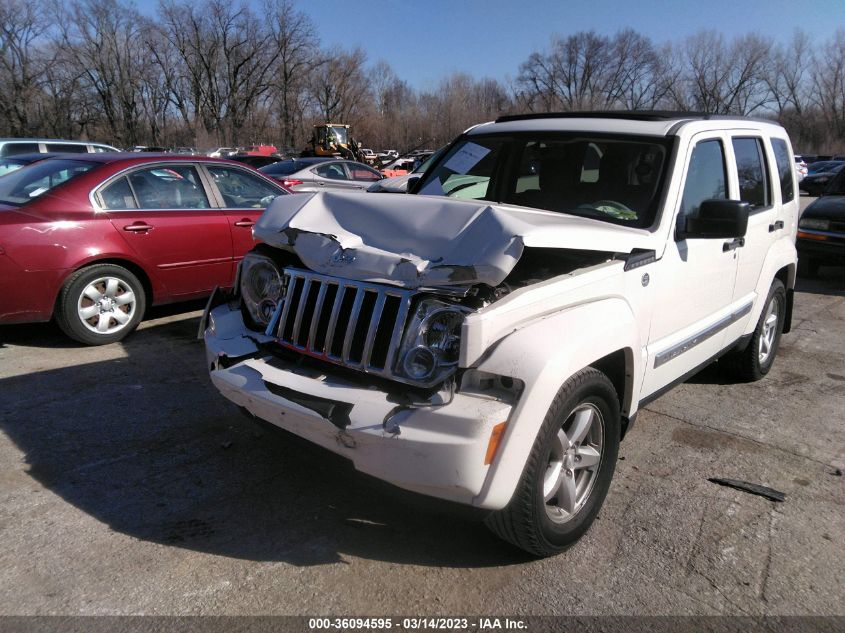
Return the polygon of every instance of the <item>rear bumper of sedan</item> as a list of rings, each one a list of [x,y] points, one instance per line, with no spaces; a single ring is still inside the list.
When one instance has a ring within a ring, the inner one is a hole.
[[[22,270],[7,254],[0,253],[0,324],[10,324],[49,321],[52,317],[58,289],[69,271],[63,270],[31,271]]]

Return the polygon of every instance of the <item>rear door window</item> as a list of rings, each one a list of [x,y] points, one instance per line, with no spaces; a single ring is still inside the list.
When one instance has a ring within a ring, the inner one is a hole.
[[[166,165],[136,171],[128,176],[128,180],[134,193],[139,208],[152,210],[157,209],[209,209],[210,205],[198,173],[196,167],[189,165]]]
[[[752,210],[761,209],[771,205],[771,190],[767,176],[767,167],[762,144],[762,138],[732,138],[732,144],[736,161],[740,192],[740,199],[751,204]]]
[[[349,180],[340,161],[335,163],[331,163],[317,167],[313,171],[314,173],[323,178],[334,180]]]

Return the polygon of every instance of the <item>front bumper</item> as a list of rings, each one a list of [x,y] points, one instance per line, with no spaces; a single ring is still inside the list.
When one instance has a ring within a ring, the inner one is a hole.
[[[799,257],[812,258],[822,261],[841,263],[845,262],[845,234],[823,231],[818,231],[799,229],[796,245]],[[802,234],[809,236],[802,238]]]
[[[493,427],[508,420],[513,405],[500,400],[457,392],[434,394],[427,404],[409,406],[402,392],[408,388],[397,384],[395,393],[377,385],[362,376],[345,377],[329,368],[314,369],[267,351],[272,338],[246,329],[239,308],[230,303],[215,306],[212,301],[203,319],[207,364],[212,382],[226,398],[258,417],[351,460],[356,469],[405,489],[452,501],[485,507],[474,501],[481,491],[489,469],[485,462]]]

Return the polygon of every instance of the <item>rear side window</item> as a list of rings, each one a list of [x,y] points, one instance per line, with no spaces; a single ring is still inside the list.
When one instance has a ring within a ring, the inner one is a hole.
[[[38,143],[22,142],[8,142],[0,150],[0,155],[5,156],[32,153],[40,153],[40,148]]]
[[[126,177],[122,177],[101,191],[100,195],[102,207],[107,210],[136,209],[138,206],[131,188]]]
[[[771,194],[767,176],[766,163],[762,145],[762,138],[732,138],[732,144],[736,160],[740,192],[740,199],[751,204],[753,209],[767,207],[771,204]]]
[[[771,140],[776,160],[780,185],[782,202],[788,202],[794,200],[794,189],[793,168],[790,159],[789,149],[787,143],[783,139],[773,138]]]
[[[57,144],[46,144],[46,148],[47,152],[68,153],[87,153],[87,145],[83,144],[67,143],[59,143]]]
[[[719,140],[707,140],[697,144],[693,150],[686,178],[679,217],[697,217],[702,201],[710,199],[727,199],[726,174],[724,151],[722,144]]]

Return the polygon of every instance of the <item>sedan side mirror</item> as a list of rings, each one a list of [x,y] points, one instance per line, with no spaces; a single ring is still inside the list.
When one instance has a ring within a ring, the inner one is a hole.
[[[740,201],[719,199],[709,199],[702,202],[699,208],[698,214],[694,217],[685,218],[685,226],[681,226],[680,221],[677,233],[677,239],[683,239],[710,238],[714,239],[723,238],[739,238],[745,236],[750,208],[750,203]]]

